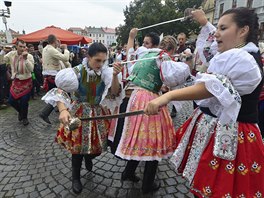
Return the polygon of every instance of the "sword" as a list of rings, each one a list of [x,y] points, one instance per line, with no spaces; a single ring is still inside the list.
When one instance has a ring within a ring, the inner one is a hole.
[[[98,116],[90,117],[80,117],[79,119],[83,121],[98,120],[112,119],[117,118],[122,118],[124,117],[137,115],[144,114],[144,110],[136,110],[138,111],[126,112],[117,114],[109,115]]]
[[[85,121],[100,120],[98,119],[103,120],[108,119],[121,118],[129,116],[144,114],[144,110],[136,110],[138,111],[127,112],[118,114],[110,115],[99,116],[89,117],[73,117],[70,121],[69,125],[66,126],[66,128],[68,131],[72,131],[76,129],[81,125],[81,121]]]

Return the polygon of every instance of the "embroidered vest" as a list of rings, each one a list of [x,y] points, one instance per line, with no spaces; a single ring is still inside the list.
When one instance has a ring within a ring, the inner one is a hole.
[[[127,79],[128,80],[132,82],[136,85],[140,87],[144,88],[152,92],[159,92],[161,87],[163,83],[160,78],[160,70],[157,65],[155,57],[154,59],[146,60],[139,61],[135,63],[134,67],[131,74]],[[149,53],[143,56],[142,58],[149,58],[158,56],[160,54],[157,52],[149,52]]]
[[[89,76],[89,82],[87,82],[87,72],[83,66],[82,66],[79,72],[80,72],[81,77],[79,79],[79,84],[78,91],[74,93],[74,95],[77,101],[82,102],[87,102],[91,105],[97,105],[101,102],[102,96],[106,86],[105,85],[101,78],[101,75]]]

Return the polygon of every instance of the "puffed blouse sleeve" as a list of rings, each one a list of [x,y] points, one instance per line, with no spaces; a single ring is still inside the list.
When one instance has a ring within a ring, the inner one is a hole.
[[[257,63],[252,55],[242,49],[233,49],[217,55],[211,60],[210,65],[208,69],[209,74],[198,74],[196,77],[196,83],[204,82],[207,90],[214,96],[210,98],[196,101],[199,106],[208,107],[212,113],[218,117],[220,122],[224,124],[231,122],[236,122],[241,106],[241,96],[252,93],[258,85],[262,79],[261,72]]]
[[[173,89],[177,86],[182,84],[186,82],[186,80],[190,75],[190,70],[188,65],[182,62],[176,62],[171,60],[167,60],[163,61],[158,60],[158,65],[160,65],[160,75],[161,79],[165,85]]]
[[[116,107],[120,106],[124,97],[125,97],[125,92],[122,86],[122,82],[121,75],[118,75],[119,85],[120,83],[119,93],[116,95],[111,94],[110,88],[111,88],[113,76],[113,67],[105,67],[102,71],[102,79],[104,82],[106,86],[104,92],[102,96],[102,99],[100,103],[101,105],[106,107],[113,113]]]
[[[79,85],[77,68],[66,68],[58,72],[55,78],[55,83],[57,87],[52,89],[48,92],[41,98],[48,104],[50,104],[55,107],[57,104],[57,102],[61,102],[64,103],[67,108],[71,109],[72,105],[71,104],[71,99],[68,94],[73,92],[77,90]]]
[[[208,66],[209,64],[210,59],[217,53],[217,42],[215,41],[214,34],[216,30],[216,28],[209,22],[207,22],[207,24],[201,28],[201,29],[200,33],[197,38],[196,45],[197,52],[203,64]]]

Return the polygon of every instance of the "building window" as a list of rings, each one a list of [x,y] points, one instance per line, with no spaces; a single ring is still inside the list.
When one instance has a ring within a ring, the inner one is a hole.
[[[220,4],[219,17],[223,14],[224,8],[224,3]]]
[[[232,8],[236,8],[237,6],[237,0],[233,0],[232,3]]]
[[[90,38],[92,35],[93,34],[90,34]]]
[[[252,8],[252,6],[253,0],[248,0],[247,2],[247,6],[248,8]]]

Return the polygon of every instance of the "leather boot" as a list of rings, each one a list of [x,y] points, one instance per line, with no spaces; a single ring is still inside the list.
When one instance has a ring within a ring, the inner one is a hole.
[[[19,114],[19,118],[23,119],[22,120],[23,125],[25,126],[29,124],[29,122],[27,118],[28,116],[28,106],[27,108],[23,107],[22,106],[20,113]]]
[[[80,175],[81,167],[82,163],[83,155],[77,154],[73,154],[72,157],[72,189],[74,193],[79,194],[81,193],[83,188],[82,184],[80,180]]]
[[[145,165],[143,180],[142,185],[142,193],[145,194],[157,191],[160,187],[160,183],[158,183],[154,181],[155,179],[156,172],[158,165],[158,161],[147,161]]]
[[[48,117],[50,115],[54,108],[51,104],[47,104],[43,109],[39,115],[39,117],[43,119],[46,123],[51,124],[51,123]]]
[[[135,171],[139,163],[139,161],[131,160],[129,161],[128,161],[124,171],[123,171],[121,176],[121,180],[129,180],[133,182],[137,182],[141,179],[137,176],[136,177]]]
[[[92,171],[93,165],[92,158],[89,154],[85,154],[84,156],[85,162],[85,166],[88,171]]]

